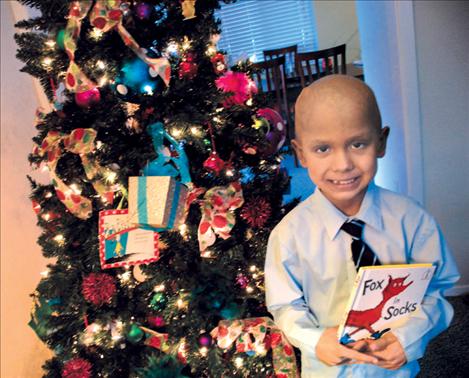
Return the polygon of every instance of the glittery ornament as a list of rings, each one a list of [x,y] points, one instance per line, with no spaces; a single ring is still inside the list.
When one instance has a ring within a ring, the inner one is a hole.
[[[212,345],[212,340],[213,342],[211,335],[208,333],[204,333],[200,335],[198,341],[199,345],[203,347],[208,347]]]
[[[270,217],[272,211],[270,203],[262,197],[254,197],[244,205],[242,209],[240,214],[243,219],[252,227],[257,228],[263,227],[267,221]]]
[[[87,378],[91,377],[92,366],[90,362],[84,359],[80,358],[75,358],[66,362],[63,367],[62,374],[62,378]]]
[[[116,287],[115,282],[113,277],[107,274],[101,273],[91,273],[83,279],[82,288],[82,292],[85,299],[96,306],[100,306],[111,301],[116,291]]]
[[[136,343],[140,341],[143,337],[144,336],[144,332],[138,325],[134,324],[132,324],[127,333],[126,337],[130,342],[135,344]]]
[[[243,105],[247,100],[251,98],[253,94],[257,93],[257,87],[254,81],[249,78],[249,76],[242,72],[228,71],[221,77],[216,80],[216,87],[226,93],[231,93],[223,102],[223,106],[228,107],[235,105]]]
[[[75,101],[78,106],[85,108],[87,108],[99,102],[101,98],[100,93],[98,88],[95,87],[91,89],[83,92],[79,92],[75,93]]]
[[[139,3],[136,7],[135,12],[138,18],[139,18],[142,20],[147,19],[150,17],[152,10],[152,6],[148,4],[144,3]]]
[[[165,322],[163,317],[159,316],[148,316],[147,319],[148,324],[153,327],[157,328],[164,327],[166,323]]]
[[[159,311],[164,309],[167,302],[167,298],[166,297],[163,293],[159,292],[157,293],[155,293],[151,300],[150,305],[151,308],[155,310]]]
[[[249,279],[248,277],[241,273],[239,273],[236,278],[236,282],[237,284],[240,288],[245,289],[249,283]]]
[[[179,66],[179,78],[182,79],[193,79],[197,73],[198,69],[198,65],[195,63],[194,59],[194,55],[191,53],[187,53],[183,58],[183,59]]]
[[[261,120],[264,120],[264,124],[268,127],[264,130],[265,134],[265,138],[267,142],[267,146],[262,149],[263,156],[269,156],[277,152],[282,147],[285,142],[286,138],[286,125],[283,119],[280,114],[276,111],[272,109],[268,108],[263,108],[258,110],[256,114]]]
[[[217,176],[220,172],[220,171],[224,169],[226,165],[225,161],[222,160],[219,156],[217,152],[213,151],[203,164],[204,168],[210,171],[216,172]]]

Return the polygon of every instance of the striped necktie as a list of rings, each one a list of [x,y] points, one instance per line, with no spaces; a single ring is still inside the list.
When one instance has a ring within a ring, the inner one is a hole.
[[[360,267],[365,266],[381,265],[379,259],[375,253],[371,249],[362,239],[364,225],[363,221],[357,219],[353,219],[346,222],[341,226],[341,230],[345,231],[347,233],[352,236],[352,242],[351,246],[354,263],[357,271]]]

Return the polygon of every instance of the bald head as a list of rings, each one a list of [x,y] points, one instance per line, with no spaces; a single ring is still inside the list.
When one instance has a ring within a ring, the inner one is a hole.
[[[379,109],[373,92],[370,87],[360,80],[350,76],[344,75],[330,75],[320,79],[303,89],[296,102],[295,109],[295,132],[298,139],[302,132],[310,123],[313,112],[318,105],[327,105],[329,110],[338,111],[346,111],[351,107],[355,109],[360,109],[365,117],[370,120],[372,125],[376,126],[377,131],[381,128],[381,118]]]

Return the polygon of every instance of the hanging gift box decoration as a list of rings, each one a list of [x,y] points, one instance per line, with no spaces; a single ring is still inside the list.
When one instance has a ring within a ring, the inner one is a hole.
[[[166,132],[162,123],[158,122],[147,127],[147,130],[152,138],[154,148],[157,154],[157,158],[149,163],[143,170],[144,176],[129,177],[129,221],[141,227],[148,227],[159,231],[177,229],[185,220],[186,208],[189,204],[187,200],[194,196],[189,196],[190,178],[187,156],[179,143]],[[169,156],[165,152],[164,140],[169,142],[178,156]]]
[[[110,170],[100,166],[89,159],[87,155],[95,150],[95,146],[94,141],[96,137],[97,133],[94,129],[87,129],[79,128],[74,130],[68,135],[54,131],[50,131],[44,139],[40,146],[36,146],[33,151],[33,155],[42,157],[47,156],[46,164],[49,170],[56,193],[59,199],[67,208],[72,214],[81,219],[86,219],[90,217],[92,213],[92,207],[91,200],[81,195],[79,190],[65,184],[58,176],[56,172],[56,166],[64,150],[70,152],[77,154],[80,156],[87,179],[90,180],[97,193],[107,202],[112,202],[113,198],[113,193],[117,190],[117,186],[105,182],[103,178],[107,176]]]
[[[66,81],[67,89],[77,94],[85,94],[90,93],[94,95],[93,99],[98,99],[97,89],[97,85],[86,76],[75,62],[75,53],[80,35],[82,21],[88,15],[92,26],[104,33],[113,30],[117,30],[125,45],[132,49],[136,55],[148,65],[152,76],[160,76],[166,85],[169,86],[170,76],[170,66],[169,61],[165,58],[150,58],[147,54],[146,50],[140,47],[139,45],[122,24],[123,13],[120,7],[122,2],[119,0],[107,1],[97,0],[91,10],[93,1],[83,0],[81,1],[73,1],[70,6],[67,25],[65,30],[64,39],[64,46],[70,62],[67,72]]]

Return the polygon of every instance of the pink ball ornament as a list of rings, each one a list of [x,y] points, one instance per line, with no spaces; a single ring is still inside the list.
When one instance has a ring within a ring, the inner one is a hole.
[[[198,340],[199,345],[203,347],[208,347],[212,345],[212,342],[213,340],[210,334],[208,333],[203,333],[205,334],[201,334]]]
[[[268,143],[268,146],[263,148],[261,152],[263,156],[268,156],[273,154],[280,150],[285,142],[286,138],[286,126],[285,122],[280,114],[276,111],[270,108],[262,108],[257,111],[256,115],[260,118],[264,118],[267,122],[267,131],[265,131],[265,137]]]
[[[150,17],[152,9],[151,5],[144,3],[140,3],[136,6],[136,10],[135,10],[137,17],[141,19],[141,20],[146,19],[147,19]]]
[[[99,102],[101,98],[100,97],[100,93],[98,88],[96,87],[95,87],[91,89],[83,92],[75,93],[75,101],[78,106],[85,108],[87,108]]]

